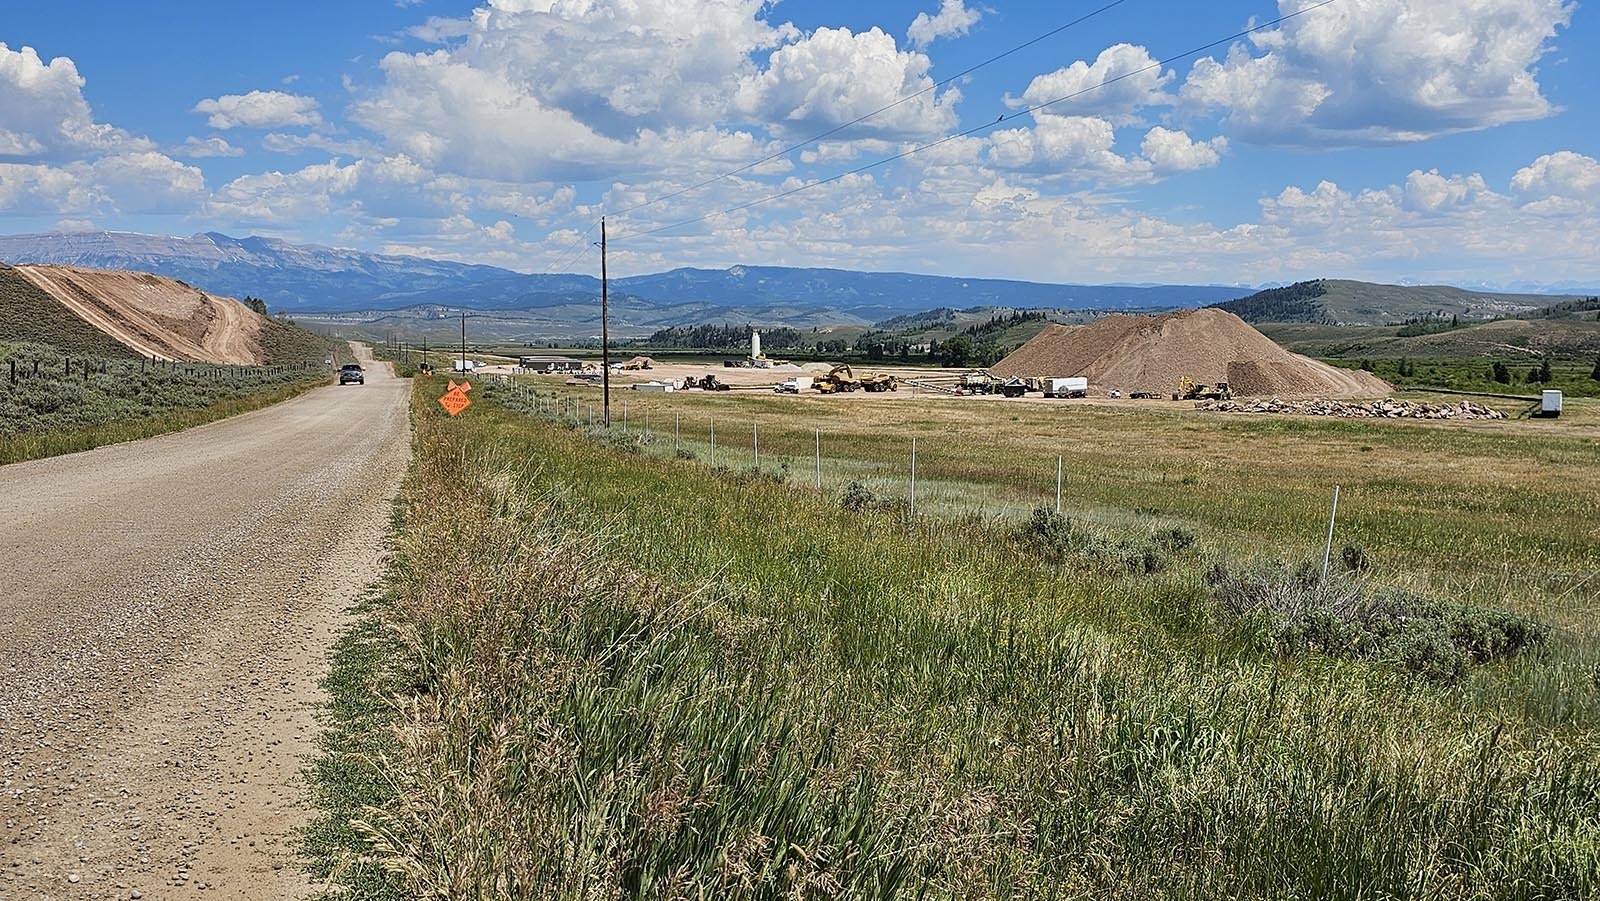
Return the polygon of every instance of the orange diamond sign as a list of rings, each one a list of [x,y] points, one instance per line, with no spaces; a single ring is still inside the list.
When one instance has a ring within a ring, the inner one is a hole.
[[[457,388],[446,393],[439,401],[440,405],[453,417],[459,414],[472,404],[464,392]]]

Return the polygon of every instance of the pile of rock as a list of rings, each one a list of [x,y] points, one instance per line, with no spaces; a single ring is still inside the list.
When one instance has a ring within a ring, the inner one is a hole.
[[[1433,404],[1387,399],[1365,403],[1357,403],[1329,400],[1289,401],[1272,398],[1260,399],[1204,401],[1197,403],[1197,409],[1211,412],[1301,415],[1353,418],[1425,419],[1442,420],[1495,420],[1507,418],[1505,413],[1468,401],[1457,404]]]

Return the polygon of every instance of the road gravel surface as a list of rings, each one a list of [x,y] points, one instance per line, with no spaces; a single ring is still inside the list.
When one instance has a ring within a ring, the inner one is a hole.
[[[0,468],[0,795],[0,899],[295,898],[314,890],[294,860],[294,831],[310,817],[302,772],[314,748],[320,677],[345,612],[377,578],[395,494],[409,459],[407,383],[390,376],[387,366],[369,364],[367,385],[321,388],[279,405],[173,435]]]

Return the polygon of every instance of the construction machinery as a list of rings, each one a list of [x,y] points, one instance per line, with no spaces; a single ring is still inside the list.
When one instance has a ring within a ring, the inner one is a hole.
[[[1005,398],[1020,398],[1026,395],[1029,391],[1038,390],[1038,379],[1024,379],[1016,377],[1011,377],[1002,382],[998,390]]]
[[[862,389],[866,391],[876,393],[898,391],[898,379],[893,375],[878,373],[873,373],[862,377],[859,381]]]
[[[1232,398],[1232,393],[1228,383],[1220,382],[1214,386],[1198,382],[1190,376],[1185,375],[1180,379],[1176,391],[1172,396],[1172,400],[1224,400]]]
[[[692,376],[685,377],[683,385],[684,390],[725,391],[731,390],[731,386],[718,380],[714,375],[708,374],[698,380]]]

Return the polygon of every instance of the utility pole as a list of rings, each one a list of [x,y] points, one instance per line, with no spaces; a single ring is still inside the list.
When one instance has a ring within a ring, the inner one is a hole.
[[[607,235],[605,217],[601,218],[602,237],[600,242],[602,274],[602,366],[604,403],[603,421],[608,430],[611,424],[610,401],[610,382],[609,377],[610,367],[608,320]]]

